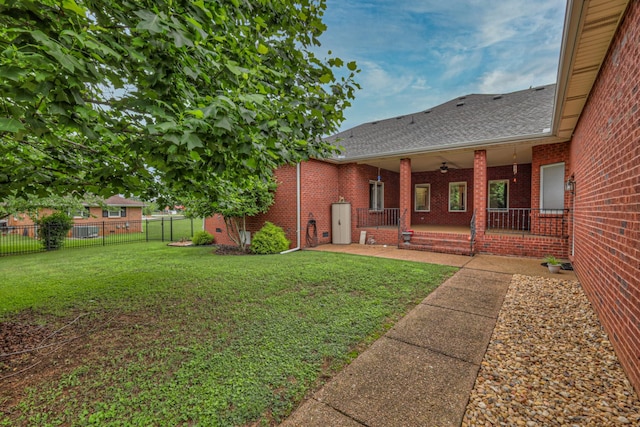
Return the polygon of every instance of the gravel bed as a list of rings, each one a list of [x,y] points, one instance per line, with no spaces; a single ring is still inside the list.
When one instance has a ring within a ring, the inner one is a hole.
[[[577,281],[571,281],[514,275],[505,299],[467,407],[462,426],[640,426],[640,401],[622,370],[611,344],[589,302]]]

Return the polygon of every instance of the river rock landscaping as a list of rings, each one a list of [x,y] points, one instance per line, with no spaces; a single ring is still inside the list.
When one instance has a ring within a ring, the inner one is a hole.
[[[640,425],[640,401],[622,370],[612,346],[595,313],[578,282],[555,279],[514,275],[483,361],[463,419],[462,426],[599,426]]]

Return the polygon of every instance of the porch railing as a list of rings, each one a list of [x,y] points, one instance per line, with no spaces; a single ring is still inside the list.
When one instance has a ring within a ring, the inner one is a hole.
[[[400,208],[386,208],[382,210],[371,210],[367,208],[356,208],[357,218],[357,222],[356,224],[357,228],[380,227],[398,226],[400,219]]]
[[[502,233],[527,234],[542,236],[563,237],[568,235],[568,217],[569,209],[543,209],[521,208],[512,208],[510,209],[487,209],[487,231],[493,231]]]

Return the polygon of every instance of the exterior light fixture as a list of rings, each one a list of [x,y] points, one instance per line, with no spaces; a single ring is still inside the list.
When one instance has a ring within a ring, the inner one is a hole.
[[[442,162],[442,166],[440,168],[441,173],[447,173],[448,171],[448,165],[447,167],[446,162]]]
[[[573,193],[575,190],[575,180],[573,175],[566,181],[565,186],[565,191]]]

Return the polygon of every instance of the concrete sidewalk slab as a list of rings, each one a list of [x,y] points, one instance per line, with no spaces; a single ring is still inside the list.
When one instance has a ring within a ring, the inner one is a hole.
[[[382,337],[332,381],[313,397],[317,400],[327,404],[349,417],[367,426],[459,426],[466,406],[466,401],[459,400],[459,395],[468,395],[473,386],[479,366],[385,337]],[[308,422],[299,425],[309,426]]]
[[[439,307],[492,318],[497,318],[500,309],[504,298],[504,294],[501,296],[495,293],[486,292],[478,290],[472,290],[454,287],[448,287],[441,285],[431,295],[428,304]]]
[[[318,401],[312,398],[307,401],[290,416],[281,426],[296,427],[309,427],[314,426],[321,427],[361,427],[364,425],[324,403]]]
[[[485,352],[493,330],[496,320],[485,316],[475,315],[465,312],[421,304],[390,329],[386,336],[403,342],[428,349],[445,355],[479,365]]]
[[[323,245],[320,250],[432,263],[462,267],[459,271],[436,289],[368,349],[304,403],[284,422],[282,426],[318,427],[333,426],[355,427],[432,426],[460,426],[466,406],[513,273],[548,276],[548,270],[540,265],[540,260],[484,256],[468,257],[363,245]],[[576,276],[571,272],[556,277],[569,279]]]

